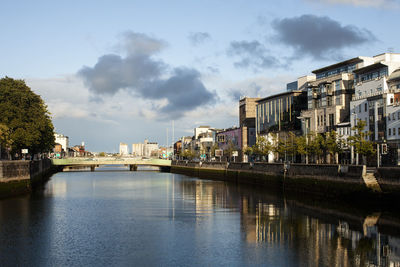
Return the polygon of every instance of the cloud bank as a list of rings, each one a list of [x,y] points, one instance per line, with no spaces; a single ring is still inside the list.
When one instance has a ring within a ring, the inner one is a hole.
[[[279,19],[272,21],[272,27],[276,33],[274,37],[277,41],[294,49],[294,57],[298,58],[309,55],[316,59],[326,59],[337,53],[338,50],[345,48],[358,46],[376,40],[375,36],[369,31],[365,29],[361,29],[352,25],[343,26],[338,22],[328,17],[321,17],[313,15],[303,15],[299,17]]]
[[[208,90],[202,83],[200,74],[197,70],[183,67],[175,69],[162,61],[154,59],[154,55],[161,51],[167,45],[162,41],[140,33],[129,32],[124,35],[123,42],[119,45],[125,52],[127,56],[122,56],[113,54],[103,55],[93,67],[84,66],[77,74],[83,79],[85,85],[96,98],[114,95],[120,91],[124,90],[129,92],[136,97],[151,100],[164,100],[164,104],[153,107],[161,114],[157,118],[161,119],[166,118],[178,118],[184,116],[184,112],[193,110],[202,105],[206,105],[214,103],[217,98],[216,93]]]

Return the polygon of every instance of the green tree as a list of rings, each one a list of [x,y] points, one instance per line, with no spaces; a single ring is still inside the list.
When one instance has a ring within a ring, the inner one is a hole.
[[[308,143],[309,133],[306,137],[306,135],[296,137],[295,141],[296,143],[296,145],[297,153],[301,155],[305,155],[305,163],[308,164],[308,160],[310,153],[310,148]]]
[[[272,151],[272,145],[270,141],[268,141],[266,137],[259,135],[261,136],[257,136],[256,143],[256,144],[251,147],[251,151],[249,148],[248,152],[250,152],[253,154],[258,155],[258,156],[267,158],[268,154]]]
[[[13,142],[10,136],[10,130],[6,125],[2,124],[0,124],[0,159],[2,159],[2,150],[5,150],[7,154],[7,158],[9,158],[9,152],[11,148],[11,146]]]
[[[54,128],[47,108],[40,96],[36,94],[27,86],[23,80],[15,80],[8,77],[0,79],[0,123],[8,127],[10,132],[9,137],[12,141],[11,150],[13,154],[20,153],[21,149],[27,148],[31,154],[50,151],[54,146]]]
[[[315,157],[315,161],[316,163],[320,163],[321,161],[321,157],[324,153],[325,146],[325,142],[324,137],[320,134],[317,133],[317,134],[314,133],[309,135],[308,144],[308,148],[310,152],[310,154],[314,156]]]
[[[349,144],[353,146],[355,150],[355,152],[363,156],[363,164],[366,165],[366,157],[375,153],[374,146],[372,142],[368,140],[367,141],[367,137],[371,135],[371,131],[364,131],[366,124],[366,122],[360,119],[358,119],[356,124],[352,129],[356,133],[348,138]],[[357,164],[359,164],[358,161]]]
[[[335,159],[334,162],[337,163],[338,163],[338,155],[343,151],[343,147],[344,145],[341,138],[340,139],[336,131],[332,130],[332,131],[326,134],[325,141],[325,145],[328,153],[330,157],[330,159],[334,158]]]

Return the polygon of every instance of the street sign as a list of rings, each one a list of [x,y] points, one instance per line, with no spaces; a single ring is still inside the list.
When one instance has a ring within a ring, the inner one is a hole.
[[[218,157],[222,157],[223,155],[223,150],[219,149],[216,149],[215,152],[215,156]]]
[[[21,152],[23,154],[28,154],[28,149],[22,149]]]
[[[233,157],[238,157],[238,151],[233,151],[232,154]]]

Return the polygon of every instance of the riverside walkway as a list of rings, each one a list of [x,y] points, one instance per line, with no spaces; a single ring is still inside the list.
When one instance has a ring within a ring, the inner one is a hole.
[[[65,167],[80,167],[78,166],[86,167],[90,167],[93,172],[96,166],[97,167],[101,165],[128,165],[131,171],[137,170],[137,166],[153,166],[160,167],[161,169],[165,168],[169,168],[171,165],[171,160],[157,159],[125,158],[80,158],[78,157],[76,158],[52,159],[53,165]]]

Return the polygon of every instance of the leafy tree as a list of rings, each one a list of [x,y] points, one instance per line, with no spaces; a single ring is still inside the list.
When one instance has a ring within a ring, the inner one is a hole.
[[[302,135],[304,136],[299,136],[295,138],[297,153],[298,153],[302,155],[305,155],[305,159],[307,165],[308,163],[308,158],[310,154],[310,147],[308,143],[309,134],[308,136]]]
[[[101,152],[97,155],[100,157],[105,157],[106,155],[106,153],[105,152]]]
[[[332,131],[326,134],[325,143],[326,148],[328,153],[329,153],[331,160],[334,156],[335,160],[335,163],[338,163],[338,154],[342,152],[343,151],[343,147],[344,145],[341,138],[339,138],[337,132],[333,130]]]
[[[367,137],[371,135],[371,131],[364,131],[366,124],[366,122],[360,119],[358,119],[356,124],[352,129],[356,133],[348,138],[350,145],[354,146],[355,152],[363,156],[363,164],[366,164],[366,157],[375,153],[374,146],[372,142],[367,140]]]
[[[252,153],[253,154],[263,157],[267,157],[268,155],[272,150],[272,145],[270,141],[269,142],[265,136],[257,136],[256,143],[248,151]]]
[[[310,154],[315,156],[316,158],[316,162],[319,163],[320,163],[321,157],[324,153],[325,146],[325,142],[324,137],[320,134],[311,134],[309,137],[308,144],[310,152]]]
[[[10,136],[10,130],[6,125],[2,124],[0,124],[0,159],[2,159],[2,154],[1,156],[2,150],[2,149],[6,151],[7,153],[7,158],[9,158],[9,151],[13,142]]]
[[[15,80],[8,77],[0,79],[0,123],[8,127],[9,131],[9,139],[13,141],[11,147],[12,154],[20,153],[21,149],[27,148],[31,154],[50,151],[54,146],[54,128],[47,108],[40,96],[32,92],[23,80]]]

